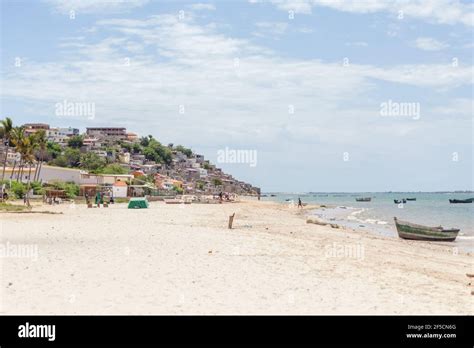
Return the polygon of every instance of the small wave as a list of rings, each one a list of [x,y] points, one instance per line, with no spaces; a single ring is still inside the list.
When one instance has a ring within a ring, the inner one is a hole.
[[[470,236],[464,235],[458,235],[457,239],[468,240],[474,240],[474,236],[468,235]]]

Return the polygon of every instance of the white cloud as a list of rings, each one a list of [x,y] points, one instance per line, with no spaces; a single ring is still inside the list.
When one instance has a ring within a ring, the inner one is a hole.
[[[258,22],[254,24],[258,28],[258,33],[263,34],[280,35],[284,34],[287,30],[288,26],[288,22]]]
[[[313,9],[318,6],[331,8],[340,11],[356,13],[365,13],[386,12],[393,15],[425,20],[425,21],[442,24],[463,24],[469,26],[474,26],[474,5],[456,0],[368,0],[361,1],[359,0],[268,0],[278,8],[287,11],[292,10],[296,13],[307,14],[311,14]],[[265,2],[257,0],[253,0],[252,3]]]
[[[54,10],[61,13],[68,13],[72,10],[78,13],[84,13],[88,14],[93,13],[102,13],[106,12],[111,13],[124,11],[146,5],[150,0],[44,0],[42,1],[53,7]]]
[[[441,42],[433,38],[427,37],[420,37],[415,40],[414,45],[416,47],[422,50],[429,51],[438,51],[446,48],[450,46],[447,43]]]
[[[295,153],[306,157],[308,150],[305,144],[333,151],[342,151],[349,146],[371,148],[383,135],[386,139],[393,133],[402,134],[407,127],[405,122],[393,122],[381,128],[372,124],[379,120],[379,99],[375,102],[366,101],[381,81],[407,86],[423,87],[426,94],[436,89],[446,90],[471,83],[473,67],[444,65],[401,65],[383,68],[371,65],[350,64],[347,68],[340,62],[324,62],[314,59],[283,58],[265,47],[257,46],[249,40],[233,38],[219,33],[214,25],[196,25],[191,15],[180,21],[177,15],[160,15],[141,20],[119,19],[103,20],[95,23],[98,39],[94,42],[80,38],[69,43],[64,48],[65,60],[47,63],[30,61],[19,69],[8,71],[3,77],[3,98],[18,98],[37,105],[35,115],[53,115],[55,103],[65,100],[95,102],[96,116],[94,121],[84,120],[89,125],[121,125],[143,134],[151,133],[164,142],[182,143],[200,148],[221,148],[227,146],[237,148],[272,149],[278,161],[282,158],[295,159]],[[413,132],[424,132],[421,124],[411,125]],[[318,163],[323,163],[328,155],[324,150],[319,150],[322,157]],[[184,105],[185,114],[179,114],[179,105]],[[289,104],[294,107],[295,113],[289,114]],[[437,141],[435,135],[424,141]],[[361,141],[361,131],[367,140]]]
[[[368,43],[363,41],[357,41],[355,42],[348,42],[345,44],[346,46],[363,47],[367,47],[368,45]]]
[[[207,3],[198,3],[190,5],[190,8],[194,10],[208,10],[213,11],[211,10],[216,10],[216,8],[213,4]]]

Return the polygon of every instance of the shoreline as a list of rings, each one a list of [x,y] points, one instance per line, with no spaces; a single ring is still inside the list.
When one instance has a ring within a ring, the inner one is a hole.
[[[152,202],[149,209],[129,210],[124,203],[107,208],[89,209],[79,204],[48,207],[52,211],[64,213],[56,215],[1,213],[0,243],[29,244],[38,245],[38,259],[12,257],[0,258],[2,274],[0,312],[4,314],[473,314],[471,288],[465,273],[472,273],[473,255],[446,244],[402,240],[344,228],[338,229],[306,223],[307,214],[317,206],[309,205],[301,210],[291,209],[281,203],[244,198],[239,203],[174,205]],[[235,212],[234,229],[227,229],[227,218]]]

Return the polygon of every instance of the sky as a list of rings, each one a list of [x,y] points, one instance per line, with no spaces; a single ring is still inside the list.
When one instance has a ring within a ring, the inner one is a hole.
[[[395,0],[335,1],[326,0],[174,1],[144,0],[126,1],[55,0],[23,1],[1,0],[0,117],[11,117],[16,125],[28,122],[42,122],[61,127],[79,127],[122,126],[141,135],[152,135],[164,144],[182,144],[201,154],[239,179],[249,182],[267,192],[432,191],[473,189],[473,42],[474,6],[471,1],[440,0],[410,1]],[[233,158],[218,156],[224,151],[250,155],[238,157],[243,163],[234,163]],[[58,104],[74,106],[71,113],[59,113]],[[93,114],[74,107],[79,105],[93,106]]]

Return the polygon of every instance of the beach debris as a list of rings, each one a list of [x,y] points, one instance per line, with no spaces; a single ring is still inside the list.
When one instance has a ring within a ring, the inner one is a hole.
[[[208,254],[212,254],[212,250],[210,250],[209,249]]]
[[[235,215],[235,211],[233,214],[229,216],[228,227],[228,229],[232,229],[232,226]]]
[[[474,277],[474,274],[466,273],[466,276],[472,278]]]
[[[308,223],[310,223],[324,226],[328,224],[327,223],[323,221],[316,218],[309,218],[305,221]]]
[[[54,214],[52,215],[58,214],[62,215],[64,213],[62,212],[44,211],[32,211],[26,210],[28,211],[11,211],[7,213],[18,214]]]
[[[337,224],[330,224],[331,228],[339,228],[341,227]]]

